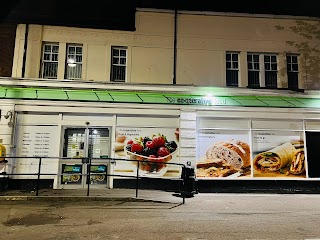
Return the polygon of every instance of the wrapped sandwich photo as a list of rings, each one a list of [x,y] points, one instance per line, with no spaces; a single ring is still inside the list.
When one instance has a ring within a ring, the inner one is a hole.
[[[299,174],[305,171],[305,156],[304,151],[303,149],[299,149],[295,154],[292,159],[289,171],[292,174]]]
[[[289,142],[287,142],[268,151],[263,152],[256,155],[253,161],[253,163],[254,169],[263,172],[273,172],[277,171],[291,163],[291,162],[295,155],[297,151],[297,149]]]

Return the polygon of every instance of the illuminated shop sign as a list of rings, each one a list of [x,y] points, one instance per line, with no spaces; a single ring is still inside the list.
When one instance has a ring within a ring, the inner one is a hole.
[[[200,105],[226,105],[227,103],[226,99],[224,98],[211,97],[209,98],[185,98],[181,97],[175,98],[171,97],[167,97],[167,98],[170,103],[177,104],[186,104],[191,105],[189,104]]]

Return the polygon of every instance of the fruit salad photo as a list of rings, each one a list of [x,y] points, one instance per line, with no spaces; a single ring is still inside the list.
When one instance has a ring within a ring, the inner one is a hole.
[[[172,159],[172,154],[174,154],[177,149],[177,143],[174,141],[168,141],[166,137],[162,134],[157,134],[159,135],[147,136],[141,137],[129,140],[125,146],[125,150],[127,154],[131,160],[136,160],[141,161],[139,164],[139,169],[145,173],[161,173],[165,171],[167,167],[166,163]],[[136,165],[139,162],[135,162]]]

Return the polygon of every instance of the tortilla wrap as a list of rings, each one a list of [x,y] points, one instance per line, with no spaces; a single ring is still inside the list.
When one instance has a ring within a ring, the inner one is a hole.
[[[292,159],[290,167],[290,173],[295,174],[299,174],[305,171],[305,158],[304,149],[299,149],[296,153]]]
[[[254,158],[253,163],[255,169],[259,171],[266,172],[274,172],[288,165],[292,160],[294,156],[297,151],[295,147],[289,142],[287,142],[268,151],[260,153]]]

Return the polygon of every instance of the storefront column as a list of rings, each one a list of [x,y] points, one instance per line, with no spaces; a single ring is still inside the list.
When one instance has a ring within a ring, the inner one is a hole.
[[[190,162],[192,167],[195,167],[196,153],[196,112],[194,111],[182,111],[180,117],[180,132],[179,136],[180,146],[180,162],[183,164],[187,165],[188,162]]]

